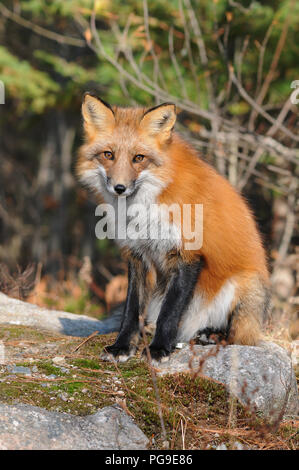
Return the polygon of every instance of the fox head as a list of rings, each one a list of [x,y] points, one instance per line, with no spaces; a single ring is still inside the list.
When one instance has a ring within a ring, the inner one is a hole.
[[[105,194],[129,197],[141,188],[146,183],[159,187],[163,187],[169,177],[165,168],[165,155],[172,138],[172,132],[176,119],[176,109],[174,104],[165,103],[150,109],[140,108],[129,108],[113,107],[94,95],[86,93],[82,105],[82,112],[84,124],[85,143],[80,149],[77,167],[77,173],[81,181],[99,193],[105,198]]]

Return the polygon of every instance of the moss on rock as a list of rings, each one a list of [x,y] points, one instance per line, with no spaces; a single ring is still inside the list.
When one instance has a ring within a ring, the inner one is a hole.
[[[103,348],[115,340],[115,334],[95,337],[82,344],[82,338],[67,337],[40,332],[31,328],[12,325],[1,328],[1,337],[7,349],[7,364],[0,366],[0,402],[11,403],[19,402],[31,404],[55,411],[67,412],[77,415],[88,415],[105,406],[117,403],[125,409],[134,419],[136,423],[151,440],[152,448],[162,448],[164,439],[159,410],[161,410],[167,439],[171,448],[212,448],[224,442],[229,449],[233,446],[232,437],[240,435],[240,439],[252,439],[253,434],[258,448],[266,431],[256,419],[240,405],[232,401],[224,386],[202,377],[193,378],[190,374],[179,374],[157,377],[154,383],[147,363],[138,356],[125,363],[116,364],[100,361],[99,355]],[[277,439],[278,448],[287,448],[291,440],[295,446],[294,423],[288,423],[287,427],[279,429],[271,434],[271,439]],[[29,369],[29,374],[25,375],[12,372],[12,365],[22,366]],[[283,447],[281,443],[282,436],[286,443]]]

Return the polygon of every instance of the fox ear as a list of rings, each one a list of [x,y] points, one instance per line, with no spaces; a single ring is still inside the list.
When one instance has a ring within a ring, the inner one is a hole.
[[[145,112],[140,123],[140,126],[143,131],[152,136],[157,136],[162,142],[166,142],[169,139],[176,120],[176,106],[171,103],[165,103],[153,108],[152,108]]]
[[[110,105],[105,102],[96,96],[89,93],[85,93],[83,100],[82,107],[82,113],[84,121],[84,125],[85,131],[89,134],[93,134],[96,132],[106,132],[113,129],[115,122],[114,113]]]

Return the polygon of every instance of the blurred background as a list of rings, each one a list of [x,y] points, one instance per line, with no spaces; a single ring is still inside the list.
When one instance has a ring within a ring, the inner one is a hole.
[[[67,0],[61,1],[0,1],[0,79],[5,85],[5,103],[0,106],[0,290],[43,306],[101,317],[124,298],[126,291],[126,267],[114,242],[95,239],[95,202],[77,182],[74,175],[75,152],[82,141],[80,106],[83,92],[92,90],[111,104],[152,106],[165,101],[175,102],[180,110],[177,130],[197,147],[202,157],[209,162],[245,195],[255,213],[268,254],[273,286],[273,323],[293,339],[299,338],[298,249],[298,214],[299,98],[294,81],[299,79],[299,3],[294,0],[253,1],[207,0],[126,0]]]

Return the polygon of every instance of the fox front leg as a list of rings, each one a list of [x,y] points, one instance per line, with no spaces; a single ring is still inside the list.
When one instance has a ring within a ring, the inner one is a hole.
[[[193,295],[194,290],[202,267],[202,261],[190,264],[181,263],[171,278],[157,321],[156,332],[153,340],[149,347],[151,358],[157,361],[166,360],[173,350],[175,349],[178,332],[179,324],[183,314],[187,308]]]
[[[114,358],[122,362],[126,361],[130,357],[134,355],[135,351],[135,347],[131,345],[133,337],[137,335],[139,331],[139,312],[140,308],[139,301],[139,294],[140,270],[139,270],[135,261],[129,261],[128,268],[128,288],[126,301],[121,324],[120,331],[114,344],[105,348],[106,354],[102,354],[101,358],[105,360]]]

